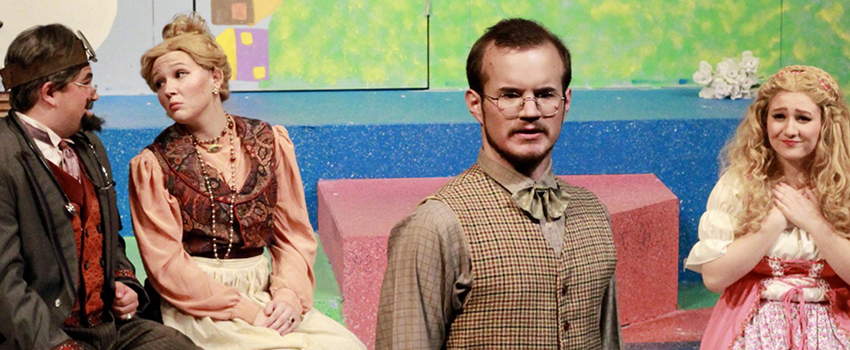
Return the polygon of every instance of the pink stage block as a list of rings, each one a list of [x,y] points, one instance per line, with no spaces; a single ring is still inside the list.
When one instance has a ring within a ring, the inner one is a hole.
[[[684,310],[679,310],[663,315],[651,320],[643,321],[634,323],[622,329],[622,336],[625,343],[649,343],[672,342],[692,342],[701,340],[708,322],[710,318],[713,308],[700,308],[702,309]]]
[[[611,216],[614,239],[618,254],[617,276],[618,299],[621,324],[625,325],[653,318],[676,310],[678,301],[678,228],[678,200],[672,192],[652,174],[639,175],[587,175],[562,177],[573,185],[584,187],[595,193],[606,206]]]
[[[409,214],[424,197],[434,193],[451,178],[407,178],[403,179],[326,180],[318,182],[318,232],[343,296],[343,310],[347,325],[369,348],[373,348],[380,288],[386,266],[386,247],[389,233],[393,226]],[[593,191],[607,207],[611,215],[618,255],[617,275],[620,318],[623,325],[652,318],[677,310],[678,224],[678,199],[652,174],[631,175],[596,175],[562,176],[566,181]]]

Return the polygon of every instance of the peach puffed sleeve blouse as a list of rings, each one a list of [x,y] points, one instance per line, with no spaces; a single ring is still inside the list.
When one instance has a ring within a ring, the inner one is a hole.
[[[208,316],[214,319],[231,319],[238,318],[251,323],[261,308],[243,297],[235,289],[229,288],[203,273],[182,246],[183,226],[179,202],[166,189],[163,171],[153,152],[146,148],[130,162],[129,196],[134,231],[147,275],[162,297],[184,313],[200,317]],[[317,245],[306,207],[304,191],[294,152],[294,146],[283,126],[274,126],[277,188],[277,200],[273,214],[274,230],[273,244],[268,248],[271,255],[272,267],[269,292],[273,299],[286,302],[303,314],[312,307],[314,283],[313,266]],[[215,169],[223,179],[229,179],[229,149],[226,141],[225,146],[219,153],[201,152],[204,161]],[[236,184],[239,189],[250,171],[249,159],[237,138]]]

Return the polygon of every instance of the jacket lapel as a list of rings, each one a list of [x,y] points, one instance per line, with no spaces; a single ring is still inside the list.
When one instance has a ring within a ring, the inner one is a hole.
[[[63,277],[70,282],[65,284],[71,289],[72,295],[76,295],[76,288],[79,276],[77,270],[69,267],[78,265],[75,241],[70,213],[64,208],[67,201],[63,191],[56,180],[41,153],[13,111],[10,111],[6,121],[11,129],[17,136],[21,148],[20,158],[21,164],[34,194],[33,198],[27,200],[36,201],[41,210],[37,213],[28,213],[32,215],[38,215],[43,226],[53,254],[60,256],[60,263]]]

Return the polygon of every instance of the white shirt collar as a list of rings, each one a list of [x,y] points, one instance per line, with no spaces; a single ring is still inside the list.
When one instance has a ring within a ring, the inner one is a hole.
[[[21,120],[38,129],[45,132],[49,137],[51,146],[58,148],[59,144],[63,139],[51,129],[40,122],[20,112],[16,112],[18,116]],[[74,142],[69,139],[64,140],[72,145]]]

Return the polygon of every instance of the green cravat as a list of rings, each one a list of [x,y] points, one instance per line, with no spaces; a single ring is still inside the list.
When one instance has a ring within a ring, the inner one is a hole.
[[[517,202],[518,206],[537,220],[545,220],[548,212],[548,217],[552,219],[557,219],[563,216],[569,202],[570,196],[557,188],[547,187],[542,184],[522,189],[513,194],[513,198]]]

